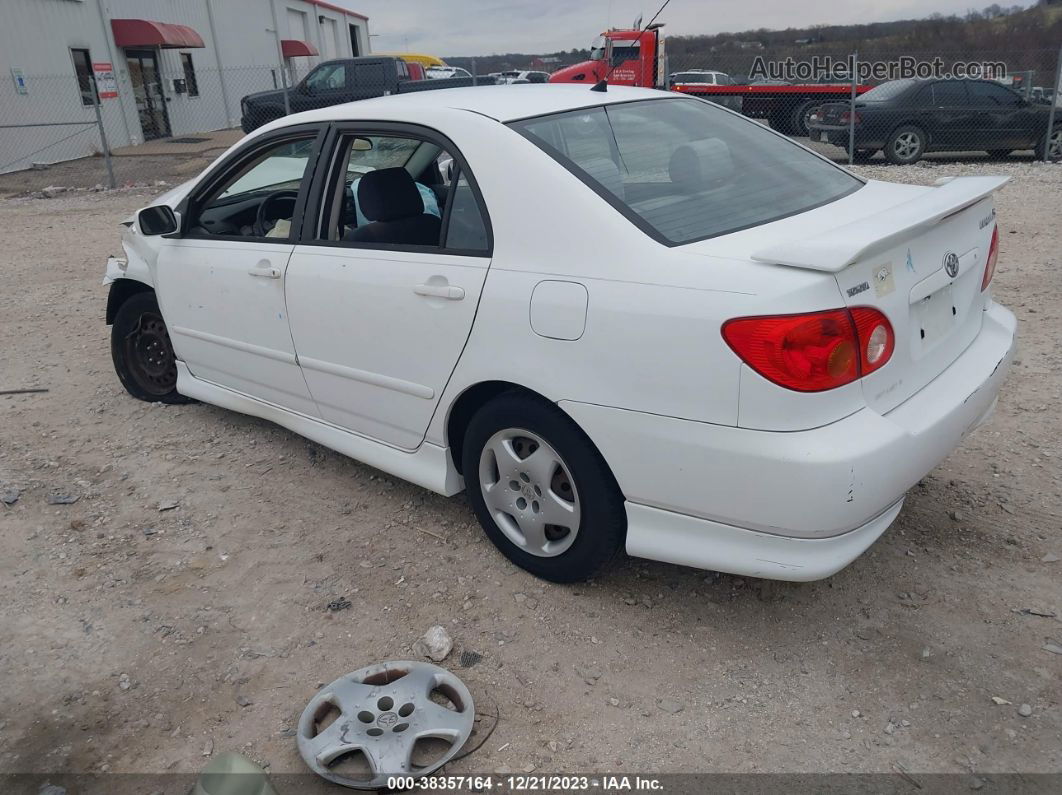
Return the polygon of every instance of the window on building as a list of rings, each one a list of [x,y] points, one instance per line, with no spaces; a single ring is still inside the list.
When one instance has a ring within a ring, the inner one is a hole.
[[[181,53],[180,56],[186,87],[188,97],[195,97],[199,96],[199,92],[196,75],[192,58],[191,53]]]
[[[86,106],[94,105],[93,92],[93,70],[89,50],[72,48],[71,53],[77,78],[82,104]]]

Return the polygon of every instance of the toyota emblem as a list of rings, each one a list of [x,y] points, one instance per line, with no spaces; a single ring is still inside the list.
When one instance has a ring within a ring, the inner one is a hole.
[[[952,278],[957,276],[959,269],[959,257],[953,252],[948,252],[944,257],[944,268],[948,276]]]

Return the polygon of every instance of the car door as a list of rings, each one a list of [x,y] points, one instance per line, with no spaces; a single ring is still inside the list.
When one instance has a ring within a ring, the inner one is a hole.
[[[935,105],[929,131],[931,149],[976,149],[982,147],[980,140],[984,135],[976,129],[973,109],[970,104],[965,82],[960,80],[943,80],[932,85]]]
[[[1015,123],[1015,106],[1010,101],[1010,95],[1017,99],[1017,95],[998,85],[984,81],[969,81],[967,85],[973,114],[974,134],[971,139],[971,148],[983,148],[990,150],[1007,148],[1016,136]]]
[[[986,101],[992,103],[992,112],[999,128],[999,149],[1015,149],[1034,147],[1043,133],[1044,126],[1041,122],[1042,118],[1034,106],[1012,90],[996,83],[987,81],[979,81],[970,85],[971,92],[976,91],[985,95]]]
[[[347,62],[339,61],[323,63],[310,72],[291,94],[289,100],[292,112],[299,112],[339,104],[350,100],[350,84],[353,79],[352,70]]]
[[[305,228],[289,264],[286,290],[292,335],[306,382],[326,422],[403,449],[415,449],[420,443],[469,335],[491,255],[490,227],[478,189],[457,149],[436,133],[410,126],[361,129],[339,126],[327,148],[330,166],[315,188]],[[453,157],[453,180],[449,185],[438,164]],[[398,186],[389,194],[367,190],[389,180]],[[425,230],[420,238],[405,230]]]
[[[324,127],[301,125],[257,140],[233,156],[202,184],[180,208],[184,218],[180,235],[163,243],[157,260],[156,283],[160,305],[178,358],[184,361],[193,376],[261,400],[314,416],[317,411],[296,360],[288,323],[284,292],[285,269],[292,252],[315,161],[324,135]]]

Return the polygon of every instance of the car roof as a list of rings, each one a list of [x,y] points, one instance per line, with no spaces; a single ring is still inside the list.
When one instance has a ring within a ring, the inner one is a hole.
[[[503,122],[583,108],[637,100],[678,98],[682,95],[655,90],[611,85],[606,92],[594,92],[590,90],[592,84],[547,84],[537,84],[464,87],[420,91],[357,101],[306,112],[283,118],[285,124],[369,118],[379,119],[390,109],[405,111],[447,109],[470,111]]]

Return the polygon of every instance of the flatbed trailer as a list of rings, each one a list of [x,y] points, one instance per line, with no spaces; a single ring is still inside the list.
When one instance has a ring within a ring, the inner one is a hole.
[[[742,100],[740,110],[745,116],[767,119],[774,129],[789,135],[807,135],[806,117],[811,109],[823,103],[850,99],[852,88],[851,84],[756,84],[722,85],[686,85],[679,83],[671,86],[671,90],[711,100],[716,97],[738,97]],[[857,95],[870,91],[871,85],[856,85]]]

